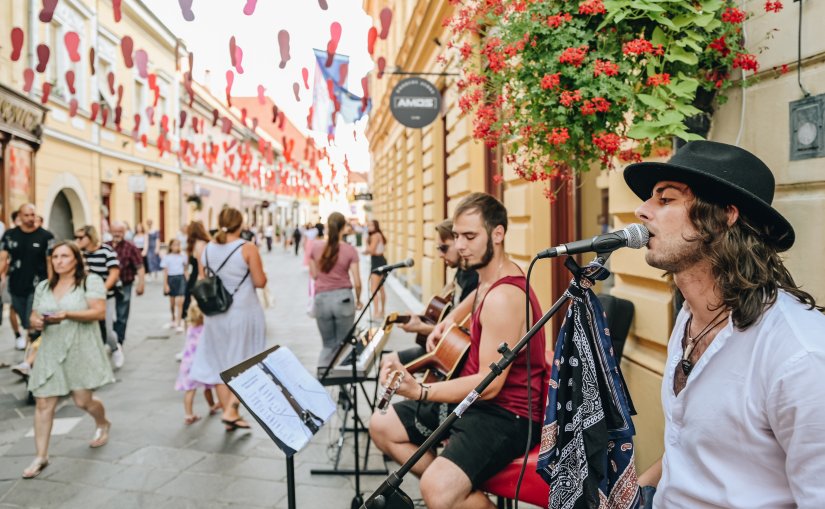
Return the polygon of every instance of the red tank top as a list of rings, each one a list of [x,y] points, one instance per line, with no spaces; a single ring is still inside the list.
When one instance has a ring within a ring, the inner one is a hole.
[[[544,330],[540,330],[516,358],[512,365],[501,390],[495,398],[490,401],[513,413],[522,417],[528,417],[526,351],[530,347],[531,359],[531,371],[530,382],[532,389],[532,421],[543,421],[544,399],[543,389],[548,376],[545,361],[545,350],[546,346]],[[473,314],[471,324],[471,344],[468,356],[461,372],[461,376],[477,374],[479,370],[479,348],[482,332],[480,317],[487,294],[501,284],[511,284],[525,292],[526,280],[524,276],[506,276],[493,283],[477,309]],[[530,295],[532,318],[531,323],[535,323],[543,316],[539,301],[531,288]]]

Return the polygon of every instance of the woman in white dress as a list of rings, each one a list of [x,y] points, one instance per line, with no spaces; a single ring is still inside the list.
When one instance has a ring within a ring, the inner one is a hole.
[[[244,217],[238,209],[226,208],[218,216],[219,230],[215,238],[205,246],[199,267],[199,278],[205,277],[206,267],[217,272],[226,289],[233,294],[233,303],[225,313],[204,317],[203,334],[198,345],[190,372],[191,379],[204,384],[215,385],[223,410],[222,420],[227,431],[249,428],[249,424],[238,414],[238,400],[220,378],[221,372],[265,350],[265,321],[264,314],[255,289],[265,287],[267,280],[256,245],[239,238]]]

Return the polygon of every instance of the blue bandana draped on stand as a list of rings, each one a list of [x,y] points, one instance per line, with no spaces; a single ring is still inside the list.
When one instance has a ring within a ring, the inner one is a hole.
[[[571,302],[557,340],[550,382],[537,471],[550,485],[549,509],[627,509],[640,507],[640,496],[634,463],[633,436],[635,432],[631,417],[635,412],[614,356],[605,314],[599,301],[590,288],[595,281],[605,279],[610,273],[596,261],[578,269],[567,293]]]

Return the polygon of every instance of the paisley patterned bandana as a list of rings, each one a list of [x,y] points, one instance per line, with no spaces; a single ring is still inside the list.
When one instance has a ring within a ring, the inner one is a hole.
[[[537,471],[551,486],[548,509],[627,509],[639,507],[640,501],[632,438],[635,432],[631,417],[635,412],[614,356],[605,314],[599,301],[590,288],[596,280],[605,279],[610,273],[598,263],[593,262],[577,272],[567,293],[571,302],[557,340],[549,388]]]

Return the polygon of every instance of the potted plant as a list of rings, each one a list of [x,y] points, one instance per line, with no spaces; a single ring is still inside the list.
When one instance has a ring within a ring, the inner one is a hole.
[[[742,24],[749,15],[732,0],[586,0],[582,1],[478,0],[471,2],[450,1],[456,5],[455,14],[444,21],[454,35],[449,44],[462,63],[459,106],[463,113],[472,115],[474,137],[491,147],[503,144],[505,161],[524,179],[544,182],[550,199],[559,185],[550,186],[551,180],[565,181],[593,167],[612,168],[619,162],[637,161],[655,151],[670,151],[669,144],[656,145],[675,136],[686,141],[703,137],[696,132],[708,127],[714,101],[723,100],[724,91],[731,86],[734,73],[756,72],[758,68],[757,56],[745,50]],[[763,4],[765,12],[778,12],[783,7],[780,1]]]

